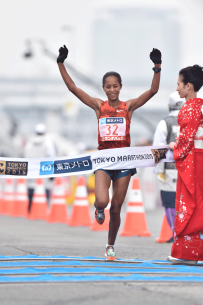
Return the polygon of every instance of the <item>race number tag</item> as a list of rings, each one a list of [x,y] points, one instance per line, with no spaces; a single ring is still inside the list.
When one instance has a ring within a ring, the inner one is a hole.
[[[99,119],[99,130],[102,141],[125,141],[126,139],[126,119],[122,117],[109,117],[107,118],[103,118]]]

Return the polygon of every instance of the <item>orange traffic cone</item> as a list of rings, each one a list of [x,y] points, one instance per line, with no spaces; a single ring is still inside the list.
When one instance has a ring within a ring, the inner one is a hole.
[[[25,179],[18,179],[17,182],[16,194],[15,198],[15,202],[12,209],[11,214],[11,216],[16,217],[27,217],[28,215],[28,205],[29,205],[28,201],[28,197],[26,184]]]
[[[14,187],[13,179],[9,178],[8,177],[5,181],[5,185],[4,198],[2,208],[2,214],[6,215],[10,215],[14,205],[15,204]]]
[[[42,219],[46,219],[47,215],[47,200],[45,192],[44,183],[42,178],[38,178],[36,181],[36,185],[32,201],[30,212],[28,216],[29,219],[38,219],[38,220]]]
[[[63,223],[67,223],[68,221],[68,215],[67,206],[65,198],[65,191],[63,181],[61,177],[56,177],[52,193],[51,200],[50,211],[48,212],[47,221],[47,222],[52,223],[58,223],[56,222]]]
[[[131,236],[135,235],[142,236],[151,236],[151,232],[148,231],[146,219],[142,197],[139,179],[137,178],[133,178],[132,184],[132,188],[130,192],[130,201],[128,202],[127,211],[126,215],[123,229],[121,233],[119,234],[122,236]]]
[[[103,224],[101,225],[96,221],[95,216],[92,224],[92,225],[90,229],[94,231],[108,231],[109,229],[110,214],[110,210],[111,200],[110,188],[109,190],[109,202],[105,210],[105,220]]]
[[[91,224],[91,220],[90,209],[88,201],[86,185],[85,179],[82,175],[78,178],[76,192],[71,216],[69,225],[72,226],[90,226]]]
[[[173,232],[170,227],[167,220],[166,215],[164,215],[163,218],[160,234],[161,235],[154,240],[158,243],[164,243],[170,239],[173,235]]]
[[[71,196],[71,192],[70,187],[71,189],[71,184],[70,177],[66,176],[67,177],[63,177],[63,180],[65,192],[65,198],[67,199]]]
[[[4,201],[3,197],[2,188],[1,179],[0,182],[0,214],[2,214],[3,209],[4,205]]]

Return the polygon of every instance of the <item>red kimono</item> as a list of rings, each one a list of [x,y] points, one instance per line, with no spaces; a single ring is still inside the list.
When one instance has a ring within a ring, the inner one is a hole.
[[[177,190],[176,194],[175,213],[174,242],[172,246],[172,250],[171,255],[176,258],[192,260],[203,260],[203,112],[203,99],[194,98],[185,103],[179,113],[178,118],[178,123],[180,126],[180,133],[176,144],[174,148],[174,158],[176,161],[176,167],[178,171]]]

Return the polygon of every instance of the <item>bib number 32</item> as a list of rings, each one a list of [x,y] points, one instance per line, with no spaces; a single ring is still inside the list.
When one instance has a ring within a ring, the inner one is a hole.
[[[112,125],[114,126],[109,125],[105,125],[108,127],[108,133],[105,134],[109,136],[110,135],[117,135],[118,137],[118,133],[116,133],[116,132],[118,128],[118,125]],[[113,133],[112,131],[113,129]]]
[[[107,117],[109,118],[103,118],[99,120],[99,128],[100,136],[102,139],[102,141],[124,141],[126,138],[126,122],[125,118],[119,117],[111,117],[113,118]]]

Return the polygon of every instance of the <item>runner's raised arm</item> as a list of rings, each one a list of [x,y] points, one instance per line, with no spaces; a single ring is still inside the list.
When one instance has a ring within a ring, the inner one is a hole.
[[[153,62],[155,65],[153,69],[154,70],[154,74],[152,82],[151,87],[148,91],[145,92],[137,98],[129,100],[126,102],[130,116],[132,116],[133,111],[145,104],[145,103],[157,93],[159,88],[160,80],[161,62],[162,64],[161,57],[161,52],[157,49],[153,49],[151,53],[150,54],[150,58]]]
[[[65,67],[63,63],[66,58],[67,58],[68,54],[68,50],[65,44],[63,48],[62,46],[59,50],[59,55],[57,59],[59,70],[64,81],[66,85],[69,90],[70,91],[85,104],[95,110],[96,113],[99,112],[100,106],[102,102],[100,99],[91,97],[85,92],[76,86],[75,84],[67,72]]]

